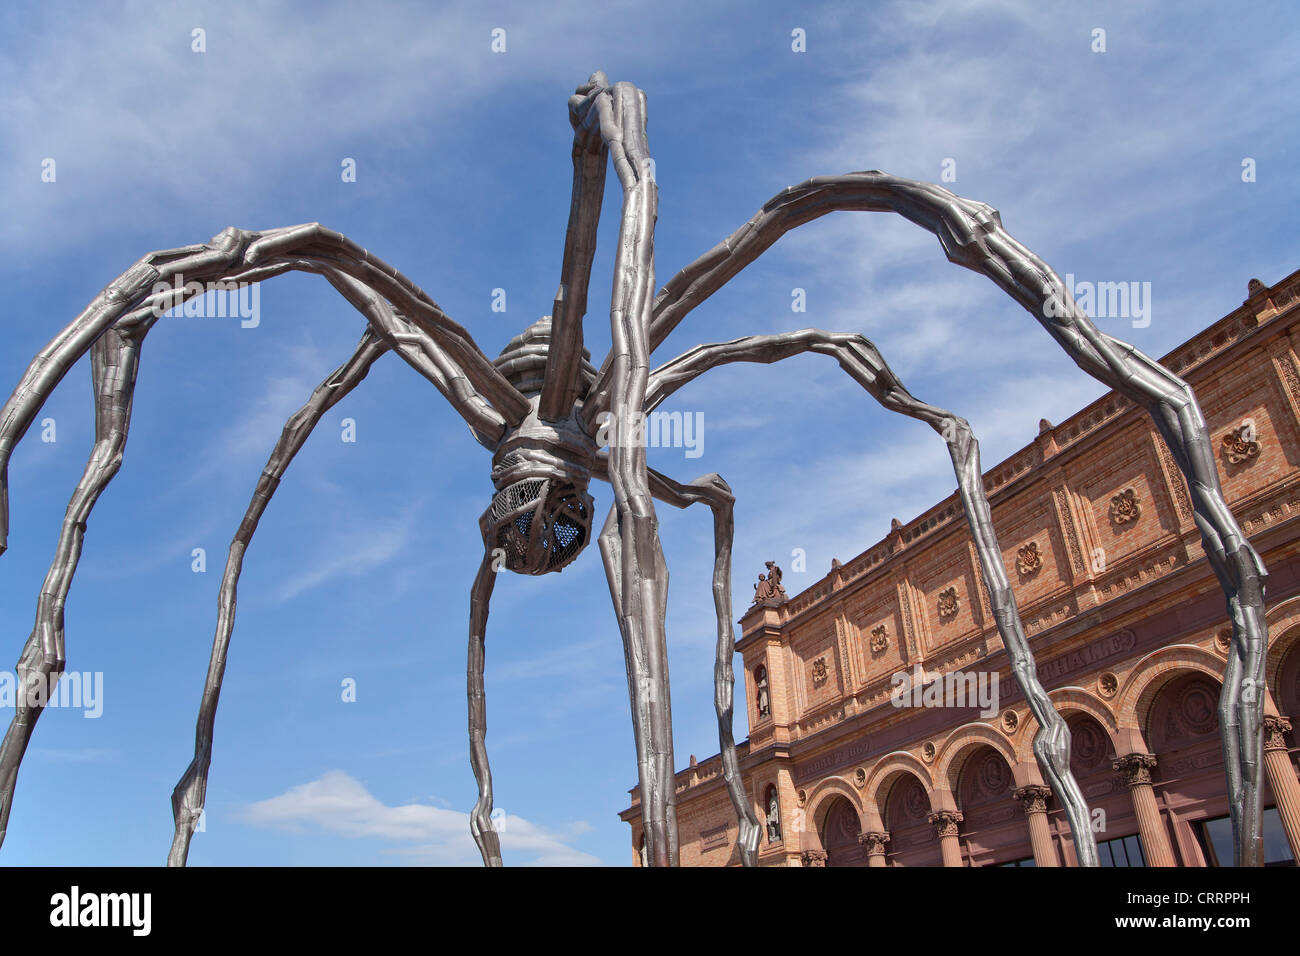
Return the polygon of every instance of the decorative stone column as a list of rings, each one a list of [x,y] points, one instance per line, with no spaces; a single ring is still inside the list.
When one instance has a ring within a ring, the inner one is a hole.
[[[828,856],[826,850],[804,850],[801,855],[801,864],[805,867],[826,867]]]
[[[890,839],[890,835],[883,831],[870,831],[859,833],[858,842],[865,850],[867,854],[869,867],[886,867],[886,845]]]
[[[1300,862],[1300,784],[1291,760],[1285,735],[1292,730],[1292,724],[1286,716],[1264,716],[1264,763],[1279,815],[1294,858]]]
[[[962,862],[958,831],[958,825],[964,818],[960,811],[950,810],[942,810],[929,813],[927,820],[934,825],[939,838],[943,863],[944,867],[962,867]]]
[[[1148,754],[1134,753],[1114,760],[1112,765],[1114,770],[1120,773],[1130,790],[1147,866],[1154,867],[1172,867],[1177,865],[1167,829],[1161,816],[1152,785],[1151,771],[1156,765],[1156,756]]]
[[[1040,785],[1031,785],[1016,789],[1013,796],[1022,803],[1025,813],[1036,867],[1060,867],[1060,861],[1051,837],[1047,814],[1047,800],[1051,795],[1050,787]]]

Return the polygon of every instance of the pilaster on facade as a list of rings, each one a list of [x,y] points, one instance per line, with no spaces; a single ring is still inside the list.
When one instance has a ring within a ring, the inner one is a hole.
[[[856,628],[848,618],[841,604],[833,614],[834,625],[836,633],[836,645],[839,662],[837,669],[837,679],[839,683],[839,696],[849,706],[856,710],[853,691],[861,682],[853,647],[857,640]]]
[[[966,548],[970,574],[973,585],[974,599],[973,603],[978,610],[978,614],[973,614],[974,624],[978,630],[985,631],[995,626],[991,604],[980,565],[978,552],[973,539],[968,539]]]
[[[919,642],[917,634],[918,627],[914,608],[918,605],[912,595],[912,589],[906,575],[898,576],[895,587],[898,610],[903,639],[900,643],[900,655],[904,664],[908,664],[920,658],[918,646]]]
[[[904,615],[905,627],[910,635],[910,646],[909,663],[923,664],[932,642],[928,617],[923,611],[924,594],[913,585],[908,569],[905,564],[899,571],[900,612]]]
[[[1089,552],[1085,551],[1084,537],[1076,500],[1071,490],[1065,468],[1058,462],[1053,469],[1051,497],[1053,511],[1056,521],[1057,532],[1064,543],[1068,559],[1064,577],[1071,588],[1077,594],[1091,592],[1092,568]]]
[[[1161,487],[1170,506],[1170,511],[1177,523],[1177,534],[1187,543],[1189,538],[1194,539],[1199,535],[1194,519],[1194,513],[1186,481],[1176,463],[1172,453],[1163,438],[1157,432],[1150,432],[1150,439],[1160,469]],[[1191,556],[1185,546],[1182,552],[1182,560],[1186,560]]]
[[[1104,576],[1107,570],[1106,551],[1099,539],[1092,516],[1090,503],[1077,491],[1068,471],[1063,466],[1062,471],[1065,478],[1063,484],[1064,498],[1072,532],[1076,535],[1080,545],[1083,568],[1079,582],[1084,586],[1076,592],[1080,610],[1100,604],[1103,600],[1097,589],[1098,579]]]
[[[1300,427],[1300,356],[1296,353],[1300,346],[1300,329],[1293,326],[1289,331],[1284,341],[1279,341],[1271,351],[1274,373],[1277,378],[1286,408],[1291,412],[1291,425]]]

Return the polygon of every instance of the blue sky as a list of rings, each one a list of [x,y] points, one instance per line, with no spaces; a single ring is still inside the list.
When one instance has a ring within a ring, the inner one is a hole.
[[[1294,5],[1183,3],[1154,12],[1131,5],[1007,0],[993,3],[619,4],[5,4],[0,19],[0,273],[10,307],[0,327],[0,380],[11,389],[33,354],[114,277],[145,252],[203,241],[230,225],[257,229],[317,220],[350,236],[416,280],[492,354],[552,306],[572,183],[566,97],[596,68],[646,89],[660,200],[656,248],[660,283],[745,221],[771,194],[811,176],[874,168],[935,182],[998,207],[1011,234],[1076,280],[1150,283],[1150,324],[1098,316],[1103,329],[1159,356],[1240,303],[1252,275],[1270,284],[1300,266],[1297,244],[1296,13]],[[437,393],[395,356],[382,358],[362,387],[328,415],[287,475],[248,556],[216,735],[206,828],[192,843],[191,864],[477,864],[465,816],[475,797],[465,730],[464,664],[469,587],[482,550],[476,520],[491,498],[487,455]],[[189,760],[226,548],[283,422],[354,348],[364,322],[319,278],[290,275],[262,285],[257,328],[230,319],[166,318],[146,342],[125,466],[94,512],[66,615],[69,671],[103,672],[103,716],[52,708],[41,720],[21,774],[3,864],[161,864],[171,839],[170,791]],[[795,231],[683,323],[655,356],[663,361],[700,342],[813,326],[868,334],[915,394],[970,419],[990,467],[1104,391],[987,280],[948,264],[933,237],[894,217],[839,213]],[[675,394],[665,409],[704,414],[703,455],[652,448],[651,465],[682,480],[716,470],[736,490],[735,617],[765,559],[778,560],[791,595],[954,490],[946,451],[927,427],[885,414],[826,358],[809,356],[772,366],[722,368]],[[637,780],[621,648],[595,548],[561,575],[498,581],[488,631],[489,743],[508,864],[630,864],[629,831],[617,818]],[[13,668],[94,430],[88,364],[82,361],[47,404],[58,441],[31,432],[11,461],[11,547],[0,563],[0,666]],[[710,515],[659,510],[671,581],[668,619],[677,764],[715,753]],[[585,332],[598,364],[609,344],[608,297],[619,197],[611,174]],[[341,441],[343,418],[356,420],[357,442]],[[190,570],[197,547],[207,549],[207,573]],[[191,52],[193,29],[206,30],[206,53]],[[356,160],[356,183],[341,181],[343,159]],[[494,288],[506,289],[506,312],[491,311]],[[41,182],[44,159],[56,160],[57,181]],[[805,289],[806,313],[792,312],[793,289]],[[506,52],[491,51],[493,29],[505,29]],[[344,679],[356,680],[357,701],[341,700]],[[807,552],[806,572],[791,569],[793,549]],[[806,52],[792,51],[792,30],[805,30]],[[612,495],[593,485],[599,516]]]

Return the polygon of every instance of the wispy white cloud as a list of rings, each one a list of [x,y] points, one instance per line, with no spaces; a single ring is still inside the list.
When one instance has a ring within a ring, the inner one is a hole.
[[[327,536],[317,546],[318,555],[312,564],[284,577],[274,593],[277,600],[288,601],[342,577],[361,577],[390,563],[415,541],[417,524],[415,517],[422,507],[421,503],[412,503],[400,517],[382,517],[369,516]]]
[[[242,408],[203,448],[200,461],[187,471],[187,486],[213,479],[238,476],[245,480],[254,465],[264,464],[281,435],[289,417],[307,402],[316,387],[338,364],[325,356],[305,335],[277,350],[274,373],[257,383],[257,387],[239,398]]]
[[[122,752],[115,748],[85,748],[67,749],[40,747],[32,749],[31,754],[36,758],[58,762],[71,763],[96,763],[116,761],[121,758]]]
[[[73,230],[101,231],[120,210],[85,203],[107,182],[139,200],[138,215],[156,216],[171,203],[187,204],[233,190],[242,191],[281,172],[286,161],[309,145],[357,148],[381,129],[424,129],[464,101],[453,97],[429,99],[429,84],[449,89],[455,81],[464,97],[479,97],[500,80],[476,65],[468,34],[488,36],[472,12],[455,8],[430,9],[414,23],[403,6],[314,5],[309,12],[294,3],[254,7],[129,3],[108,8],[88,8],[49,31],[33,31],[20,56],[0,61],[0,130],[8,145],[0,164],[4,180],[31,183],[30,189],[12,190],[3,241],[61,240]],[[40,183],[40,162],[49,156],[58,162],[58,186]],[[193,52],[192,30],[205,30],[206,52]],[[128,69],[118,38],[125,29],[131,37]]]
[[[568,676],[585,673],[595,669],[592,663],[595,655],[604,650],[608,643],[608,637],[602,636],[591,640],[582,640],[549,649],[528,659],[517,659],[505,662],[493,671],[494,680],[502,682],[538,679],[563,675]]]
[[[314,829],[349,838],[375,840],[389,844],[382,852],[400,855],[414,863],[449,866],[475,865],[482,862],[469,830],[468,813],[419,803],[391,806],[380,801],[359,781],[342,771],[329,771],[316,780],[291,788],[283,794],[246,806],[238,816],[247,824],[301,833]],[[600,865],[600,859],[572,847],[568,841],[589,831],[591,825],[579,822],[558,833],[507,812],[501,827],[502,854],[514,861],[540,866],[571,866]]]
[[[0,248],[20,247],[29,255],[111,234],[121,228],[122,202],[131,204],[134,225],[162,226],[184,213],[218,206],[224,222],[255,229],[285,224],[259,220],[271,189],[292,178],[295,166],[337,183],[344,156],[361,162],[360,191],[401,189],[403,173],[376,158],[388,151],[425,145],[442,154],[480,148],[464,131],[472,110],[486,105],[505,117],[518,93],[543,78],[572,88],[610,60],[662,60],[660,38],[676,39],[681,23],[668,9],[653,18],[640,18],[634,42],[623,36],[623,17],[592,18],[584,4],[496,4],[490,12],[469,3],[413,7],[407,3],[239,5],[138,0],[100,8],[87,7],[71,19],[35,4],[8,20],[17,42],[0,56],[0,182],[7,183]],[[505,29],[506,53],[495,56],[490,47],[495,29]],[[57,182],[42,182],[42,162],[55,160]],[[203,30],[204,52],[195,52],[195,30]],[[564,123],[563,99],[556,117]]]

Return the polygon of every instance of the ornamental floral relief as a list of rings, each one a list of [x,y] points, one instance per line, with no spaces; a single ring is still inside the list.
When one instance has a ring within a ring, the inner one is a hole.
[[[1112,498],[1109,510],[1110,519],[1115,525],[1120,526],[1136,521],[1140,517],[1141,509],[1135,490],[1131,487],[1124,490]]]
[[[872,652],[877,654],[886,650],[889,644],[888,633],[886,625],[882,624],[873,629],[871,633],[870,646]]]
[[[1227,463],[1234,465],[1249,461],[1258,457],[1260,450],[1254,419],[1248,418],[1223,437],[1221,444],[1222,454]]]
[[[960,605],[955,586],[951,586],[939,593],[937,604],[937,609],[940,617],[945,619],[955,616],[958,612]]]
[[[1016,562],[1017,571],[1023,576],[1031,576],[1042,568],[1042,557],[1037,541],[1031,541],[1019,549]]]

